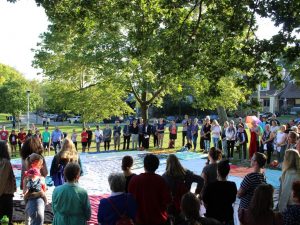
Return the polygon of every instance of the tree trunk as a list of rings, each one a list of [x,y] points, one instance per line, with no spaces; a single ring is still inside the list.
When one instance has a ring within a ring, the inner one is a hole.
[[[16,118],[18,126],[18,130],[20,130],[20,114],[18,114],[17,118],[16,116],[17,120]]]
[[[228,120],[227,114],[225,108],[223,106],[219,106],[218,108],[217,106],[217,110],[219,117],[219,122],[222,126],[224,123],[224,122]]]
[[[143,121],[148,121],[148,113],[149,105],[148,105],[144,103],[139,104],[141,105],[141,115],[143,119]]]

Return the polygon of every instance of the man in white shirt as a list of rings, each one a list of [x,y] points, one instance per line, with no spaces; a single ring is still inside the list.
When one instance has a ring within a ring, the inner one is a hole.
[[[96,148],[97,152],[100,152],[100,145],[103,139],[103,131],[99,129],[99,125],[97,125],[96,128],[95,132],[94,135],[95,133]]]

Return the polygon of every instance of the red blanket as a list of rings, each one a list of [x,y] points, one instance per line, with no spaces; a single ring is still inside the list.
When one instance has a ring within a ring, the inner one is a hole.
[[[109,194],[103,194],[105,195],[95,196],[89,196],[91,207],[91,218],[88,222],[89,225],[96,225],[98,224],[97,217],[98,209],[100,200],[109,196]],[[18,223],[26,221],[25,220],[25,214],[24,212],[25,208],[25,204],[22,204],[20,200],[16,200],[15,199],[14,204],[13,221]],[[52,211],[51,204],[48,204],[45,209],[45,224],[51,224],[53,219],[53,215]]]
[[[104,195],[96,196],[89,196],[91,207],[91,218],[89,222],[88,220],[88,224],[91,225],[96,225],[98,224],[97,217],[98,209],[100,200],[103,198],[109,197],[111,195],[107,194],[102,194]]]
[[[240,167],[235,165],[231,165],[230,168],[230,175],[233,176],[244,178],[247,174],[253,172],[253,168],[245,167]]]

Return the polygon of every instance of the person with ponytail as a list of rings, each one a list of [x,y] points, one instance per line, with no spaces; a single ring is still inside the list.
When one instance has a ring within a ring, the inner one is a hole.
[[[211,147],[208,154],[209,164],[204,167],[201,176],[203,177],[204,181],[204,188],[210,183],[217,181],[217,162],[222,159],[222,154],[220,150],[214,147]]]

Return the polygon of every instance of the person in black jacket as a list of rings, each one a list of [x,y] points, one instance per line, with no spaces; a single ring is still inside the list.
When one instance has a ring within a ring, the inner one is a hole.
[[[195,191],[196,194],[200,194],[203,186],[204,185],[204,181],[202,177],[193,173],[193,172],[182,167],[182,166],[176,155],[170,154],[168,157],[166,167],[166,172],[162,176],[165,180],[169,187],[170,188],[173,201],[169,208],[169,213],[175,218],[175,222],[178,223],[178,220],[182,220],[179,215],[180,213],[180,203],[182,196],[186,193],[190,191],[192,183],[197,183],[197,187]]]
[[[152,131],[153,137],[154,148],[158,148],[158,137],[157,133],[158,135],[157,130],[158,120],[154,120],[154,122],[152,126],[150,127],[152,127]]]
[[[234,211],[232,206],[236,199],[237,192],[237,188],[235,182],[227,181],[227,177],[229,173],[230,169],[229,160],[222,160],[217,164],[217,168],[218,180],[207,185],[203,193],[203,201],[206,208],[206,212],[205,216],[208,217],[214,218],[220,221],[224,224],[234,224],[234,220],[233,215]]]
[[[123,150],[125,150],[125,146],[127,150],[129,150],[130,136],[131,138],[130,127],[130,122],[129,119],[123,129],[123,135],[124,141],[123,146]]]
[[[150,136],[152,132],[152,130],[151,125],[149,125],[147,120],[146,120],[143,126],[143,142],[142,144],[143,150],[148,150],[149,148],[149,144]]]

